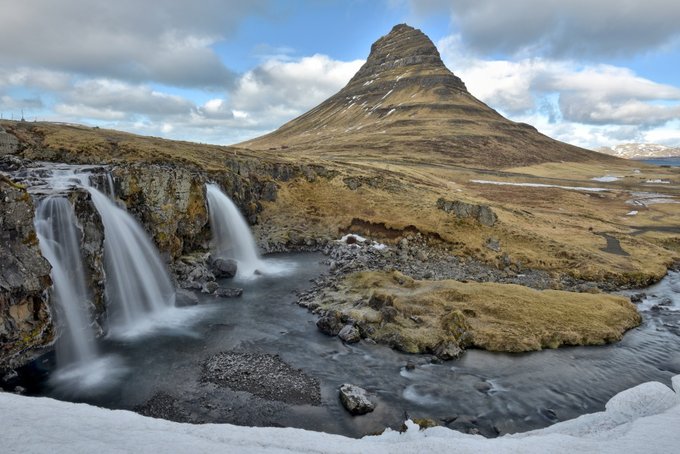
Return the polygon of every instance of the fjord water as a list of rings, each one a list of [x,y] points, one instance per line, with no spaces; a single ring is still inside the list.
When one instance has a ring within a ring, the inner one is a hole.
[[[259,256],[256,245],[249,227],[238,208],[229,197],[224,194],[216,184],[206,184],[206,190],[211,228],[213,237],[212,244],[213,257],[236,260],[238,265],[237,274],[238,278],[246,278],[254,276],[258,272],[263,272],[267,266]]]
[[[157,250],[139,223],[126,211],[118,206],[107,196],[95,188],[87,187],[104,226],[104,251],[106,275],[105,291],[106,295],[109,335],[121,337],[134,336],[148,330],[150,321],[175,306],[175,292],[169,276]]]

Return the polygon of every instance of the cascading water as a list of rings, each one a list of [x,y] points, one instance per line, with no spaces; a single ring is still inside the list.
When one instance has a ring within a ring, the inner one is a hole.
[[[252,277],[258,272],[266,272],[266,264],[259,256],[256,245],[248,225],[235,204],[214,184],[206,184],[206,191],[210,217],[210,223],[213,235],[213,256],[221,258],[227,258],[236,260],[238,264],[237,277],[244,278]]]
[[[75,215],[69,201],[62,197],[48,197],[40,202],[36,211],[35,226],[42,254],[52,265],[53,296],[57,307],[57,323],[62,327],[57,344],[57,359],[60,366],[64,366],[93,360],[97,355],[95,344],[95,338],[90,322],[88,306],[90,299],[90,295],[87,289],[81,256]]]
[[[150,314],[157,313],[175,306],[175,290],[156,249],[140,225],[124,209],[120,208],[107,196],[93,187],[88,187],[93,202],[101,217],[104,228],[104,251],[106,266],[106,292],[109,320],[109,334],[118,335],[133,335],[139,333],[141,325],[146,325]]]
[[[94,389],[100,389],[113,382],[125,371],[117,357],[113,356],[104,357],[100,355],[96,346],[94,330],[90,322],[89,305],[91,295],[88,290],[80,249],[79,235],[76,218],[71,204],[65,197],[49,196],[40,202],[36,211],[35,226],[42,254],[52,265],[51,277],[53,282],[52,296],[55,302],[57,331],[58,337],[56,345],[57,363],[58,368],[52,378],[54,384],[68,393],[74,392],[87,393]]]

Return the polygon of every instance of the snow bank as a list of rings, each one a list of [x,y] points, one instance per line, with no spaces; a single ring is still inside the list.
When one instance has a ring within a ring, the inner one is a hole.
[[[541,188],[556,188],[560,189],[580,191],[589,192],[605,192],[610,190],[605,188],[578,187],[547,184],[537,183],[524,183],[506,182],[486,180],[476,180],[474,179],[469,182],[480,184],[486,184],[508,186],[528,187]]]
[[[359,440],[333,435],[290,428],[262,428],[242,427],[225,424],[190,425],[150,418],[126,411],[104,409],[83,404],[68,403],[46,398],[33,398],[0,392],[0,445],[3,453],[65,453],[96,452],[100,454],[114,452],[156,453],[161,452],[184,453],[220,452],[259,453],[291,453],[296,452],[333,453],[455,452],[460,453],[484,452],[505,453],[515,452],[530,453],[651,453],[676,452],[680,446],[680,375],[673,378],[674,391],[659,382],[649,382],[619,393],[608,402],[605,411],[586,415],[539,430],[489,439],[476,435],[463,434],[446,428],[438,427],[422,431],[411,421],[406,422],[408,429],[404,434],[389,430],[379,436],[369,436]]]
[[[604,175],[606,176],[590,178],[592,179],[591,180],[599,182],[612,182],[620,180],[621,178],[617,176],[609,175]]]
[[[654,179],[650,179],[646,180],[646,183],[655,184],[670,184],[670,181],[668,180]]]

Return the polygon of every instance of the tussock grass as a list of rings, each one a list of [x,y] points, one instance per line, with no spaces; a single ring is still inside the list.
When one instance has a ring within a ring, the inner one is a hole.
[[[348,276],[336,291],[326,291],[320,299],[322,308],[343,312],[372,327],[374,339],[413,353],[432,351],[436,345],[453,337],[460,343],[492,351],[523,352],[569,345],[597,345],[620,340],[625,331],[639,325],[642,320],[633,304],[624,297],[605,294],[578,293],[552,290],[540,291],[517,285],[508,284],[460,282],[451,280],[437,281],[418,281],[396,272],[374,272],[356,273]],[[386,306],[392,307],[397,312],[386,318]],[[456,329],[464,330],[469,334],[455,333]]]

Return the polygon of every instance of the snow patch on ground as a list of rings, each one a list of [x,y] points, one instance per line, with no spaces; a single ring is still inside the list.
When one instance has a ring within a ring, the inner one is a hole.
[[[609,189],[605,188],[577,187],[556,185],[537,183],[521,183],[507,182],[484,180],[470,180],[472,183],[483,184],[501,185],[514,186],[526,187],[547,188],[557,188],[561,189],[570,190],[590,192],[602,192],[609,191]]]
[[[646,183],[653,184],[670,184],[670,181],[668,180],[656,179],[650,179],[646,180]]]
[[[605,411],[586,415],[542,429],[490,439],[477,435],[465,434],[441,427],[421,430],[410,420],[405,423],[408,431],[401,433],[389,429],[379,436],[367,436],[358,440],[340,436],[291,428],[259,428],[217,424],[194,425],[178,423],[146,417],[127,411],[104,409],[92,406],[0,392],[0,443],[3,453],[86,452],[108,453],[115,452],[155,453],[162,452],[185,453],[209,452],[270,453],[350,453],[439,452],[474,453],[483,452],[506,453],[646,453],[677,452],[680,441],[680,398],[677,393],[680,389],[680,374],[671,380],[676,392],[659,382],[648,382],[619,393],[607,403]]]
[[[628,216],[634,216],[638,214],[638,211],[637,210],[633,210],[629,212],[625,215]]]
[[[606,176],[590,178],[592,179],[591,180],[599,182],[612,182],[617,181],[621,179],[621,177],[610,175],[604,175]]]
[[[347,240],[351,237],[353,237],[355,242],[363,243],[367,241],[367,239],[359,235],[355,234],[345,234],[339,241],[347,244]]]
[[[627,204],[637,206],[646,207],[657,204],[680,203],[680,202],[674,199],[673,196],[658,193],[650,192],[632,192],[633,199],[630,199],[626,201]]]

